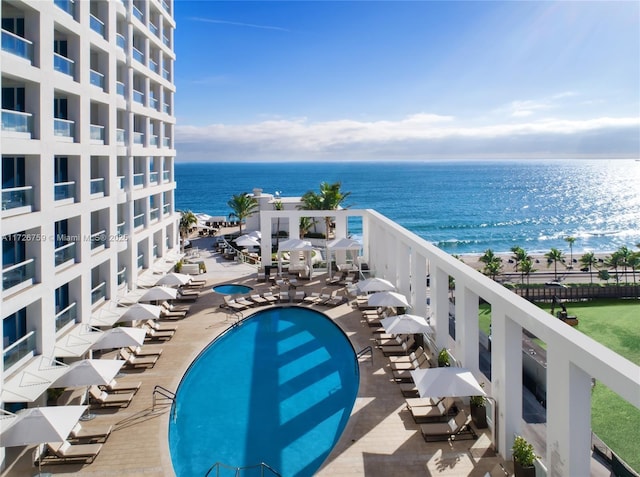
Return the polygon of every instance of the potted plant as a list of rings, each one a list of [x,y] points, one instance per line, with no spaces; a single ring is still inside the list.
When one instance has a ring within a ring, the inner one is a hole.
[[[482,395],[475,396],[470,396],[470,411],[473,422],[476,428],[483,429],[488,427],[486,413],[486,397]],[[484,383],[481,383],[480,386],[484,388]]]
[[[535,473],[534,460],[538,457],[535,453],[533,446],[521,436],[517,436],[514,441],[512,448],[512,453],[514,464],[514,473],[515,477],[535,477]]]
[[[441,349],[438,355],[438,366],[441,367],[449,367],[450,365],[450,357],[447,349],[443,348],[444,349]]]

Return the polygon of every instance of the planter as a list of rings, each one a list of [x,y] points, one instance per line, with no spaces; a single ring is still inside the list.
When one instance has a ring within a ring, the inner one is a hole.
[[[518,462],[514,460],[514,477],[535,477],[536,475],[535,466],[523,466]]]
[[[475,427],[478,429],[484,429],[488,427],[486,413],[486,407],[472,404],[470,406],[471,417]]]

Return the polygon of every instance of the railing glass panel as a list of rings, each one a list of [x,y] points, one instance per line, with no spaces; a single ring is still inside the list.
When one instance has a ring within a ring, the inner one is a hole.
[[[164,79],[170,80],[170,71],[167,69],[163,69],[163,75],[162,75]]]
[[[138,268],[143,268],[144,266],[144,255],[139,255],[137,258],[137,264]]]
[[[165,1],[167,0],[162,0],[162,2],[161,2],[164,9],[166,11],[170,13],[170,10],[168,2]]]
[[[33,280],[35,276],[35,259],[30,259],[20,263],[9,266],[3,269],[2,273],[3,285],[3,290],[7,290],[28,280]]]
[[[163,146],[167,148],[169,148],[171,145],[171,139],[168,137],[164,137],[163,140]]]
[[[154,244],[152,248],[152,254],[154,258],[157,258],[158,256],[158,245],[156,244]]]
[[[106,283],[102,282],[91,290],[91,296],[92,304],[94,304],[101,299],[106,298]]]
[[[166,103],[164,103],[163,108],[163,112],[169,114],[171,113],[171,108],[170,104]]]
[[[101,35],[104,39],[105,35],[105,26],[103,22],[92,14],[90,14],[90,28],[94,31]]]
[[[133,48],[133,58],[137,61],[144,64],[144,55],[141,51],[134,47]]]
[[[124,190],[125,188],[125,176],[119,176],[117,177],[118,181],[118,185],[119,189]]]
[[[133,92],[133,100],[141,104],[144,104],[144,93],[134,89]]]
[[[107,235],[105,230],[102,230],[91,234],[90,238],[91,244],[91,248],[92,250],[97,248],[101,246],[106,246],[107,240]]]
[[[54,200],[62,200],[71,198],[75,198],[75,181],[70,181],[72,182],[68,182],[58,183],[54,184]]]
[[[126,234],[126,225],[124,221],[117,224],[117,232],[118,236],[125,236]]]
[[[163,182],[168,182],[170,179],[170,171],[164,170],[166,171],[162,171],[162,174]],[[165,139],[167,139],[166,137]]]
[[[151,22],[150,21],[148,26],[150,31],[156,36],[158,36],[159,30],[157,26]]]
[[[119,144],[124,145],[126,142],[126,131],[123,129],[117,129],[116,132],[116,142]]]
[[[73,0],[54,0],[54,4],[75,18],[75,1]]]
[[[2,109],[2,131],[9,131],[21,133],[32,133],[33,127],[33,119],[32,114],[18,111]]]
[[[154,109],[158,109],[158,104],[159,102],[157,98],[151,97],[150,96],[149,107],[150,107]]]
[[[158,183],[158,176],[159,176],[158,172],[157,172],[154,171],[149,173],[149,182],[152,183]]]
[[[170,204],[164,204],[163,207],[163,213],[164,215],[168,215],[170,212]]]
[[[144,222],[145,214],[140,214],[135,216],[134,217],[134,227],[137,227],[144,226]]]
[[[149,60],[149,67],[153,72],[158,73],[159,73],[159,67],[158,63],[153,60]]]
[[[91,140],[102,141],[104,142],[105,134],[105,130],[104,126],[100,125],[90,125],[90,136]]]
[[[95,86],[99,87],[100,89],[104,90],[105,79],[103,74],[99,72],[94,70],[90,70],[90,83]]]
[[[157,146],[158,144],[158,136],[156,135],[151,135],[149,141],[149,145],[153,146]]]
[[[104,194],[105,192],[105,178],[95,178],[90,180],[90,194],[96,194],[100,193]]]
[[[33,186],[24,186],[20,187],[2,189],[2,210],[9,210],[15,208],[29,206],[33,205]]]
[[[134,178],[133,183],[134,186],[144,185],[144,173],[135,173],[133,177]]]
[[[116,42],[117,46],[124,50],[126,50],[126,40],[123,34],[117,33],[116,36]]]
[[[54,53],[54,68],[55,70],[68,75],[74,78],[75,72],[75,65],[74,61],[70,59],[58,54],[59,53]]]
[[[119,81],[117,81],[116,84],[116,93],[124,97],[126,96],[126,89],[125,84]]]
[[[164,45],[169,46],[170,46],[170,40],[168,36],[164,35],[163,37],[163,41]]]
[[[2,50],[31,61],[33,61],[33,43],[13,33],[2,29],[2,36],[1,45]]]
[[[136,144],[144,144],[144,142],[145,134],[142,132],[135,132],[134,130],[134,141],[132,141]]]
[[[4,369],[6,370],[17,363],[23,358],[31,353],[36,354],[36,331],[31,331],[23,337],[7,347],[3,352],[3,357]]]
[[[150,210],[150,220],[154,221],[159,219],[159,208],[154,208]]]
[[[55,320],[56,332],[63,328],[66,324],[76,320],[77,316],[77,310],[76,301],[59,312],[55,316]]]
[[[60,137],[71,137],[71,138],[75,137],[75,121],[70,120],[55,118],[54,121],[54,135]]]
[[[55,262],[55,266],[58,266],[62,264],[71,260],[75,260],[76,242],[69,242],[64,245],[55,249],[54,256]]]
[[[120,285],[126,283],[126,267],[123,267],[117,274],[117,284]]]
[[[132,7],[132,12],[133,14],[138,20],[143,21],[144,17],[143,12],[134,4]]]

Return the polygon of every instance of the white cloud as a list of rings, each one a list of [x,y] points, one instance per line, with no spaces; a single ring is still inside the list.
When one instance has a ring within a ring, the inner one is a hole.
[[[617,118],[605,117],[581,120],[549,118],[532,121],[519,121],[480,125],[467,125],[452,116],[418,113],[396,121],[359,121],[350,119],[316,122],[304,118],[268,120],[252,124],[236,125],[214,124],[203,126],[177,125],[176,130],[176,143],[179,160],[280,160],[329,159],[392,159],[396,157],[417,157],[437,156],[509,154],[513,156],[568,154],[583,156],[593,154],[640,157],[640,118]]]

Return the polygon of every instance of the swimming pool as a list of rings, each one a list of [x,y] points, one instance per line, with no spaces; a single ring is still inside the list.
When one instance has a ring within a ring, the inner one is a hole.
[[[207,347],[187,370],[178,388],[169,429],[169,442],[172,461],[177,477],[203,475],[217,461],[236,467],[266,463],[284,476],[310,476],[320,467],[339,438],[348,420],[357,395],[359,384],[358,363],[352,346],[343,331],[322,313],[299,307],[274,307],[254,314],[229,329]]]
[[[253,288],[245,285],[231,284],[226,284],[224,285],[219,285],[212,288],[215,292],[222,294],[241,294],[248,293],[253,290]]]

